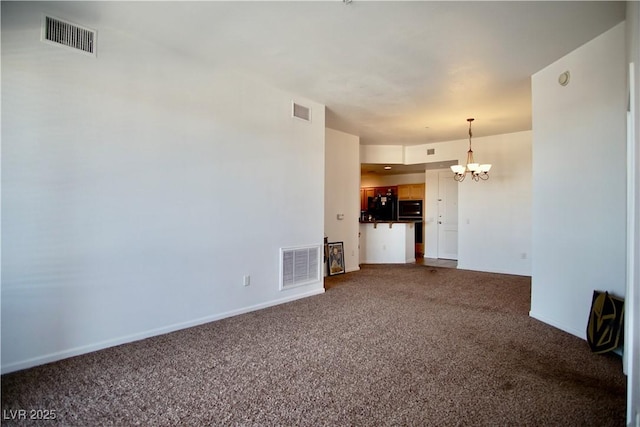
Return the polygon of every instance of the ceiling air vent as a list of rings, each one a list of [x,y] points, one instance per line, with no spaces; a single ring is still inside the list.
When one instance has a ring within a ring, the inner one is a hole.
[[[286,248],[281,248],[281,284],[280,289],[283,290],[320,281],[320,268],[321,264],[320,257],[321,253],[320,246],[310,246],[308,247]]]
[[[309,122],[311,121],[311,112],[310,108],[304,106],[293,102],[292,105],[292,116],[299,119]]]
[[[97,36],[96,31],[86,28],[55,18],[48,16],[44,16],[43,20],[42,35],[42,40],[60,46],[68,47],[89,55],[96,56],[96,40]]]

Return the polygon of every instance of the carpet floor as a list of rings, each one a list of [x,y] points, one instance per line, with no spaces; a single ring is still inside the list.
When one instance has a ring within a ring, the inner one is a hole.
[[[373,426],[625,426],[626,381],[618,355],[594,355],[585,341],[528,317],[531,278],[415,265],[366,265],[359,271],[326,279],[326,293],[274,307],[2,376],[3,425],[55,425],[76,426],[122,425]],[[48,422],[11,419],[9,410],[55,410],[56,419]]]

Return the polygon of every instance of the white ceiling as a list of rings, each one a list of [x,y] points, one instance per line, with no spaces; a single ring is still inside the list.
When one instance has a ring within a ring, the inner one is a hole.
[[[475,117],[474,137],[531,129],[531,103],[530,76],[623,20],[625,12],[625,2],[557,1],[523,2],[352,1],[349,5],[340,0],[314,2],[242,2],[71,2],[57,6],[72,14],[76,21],[85,17],[99,25],[107,25],[165,46],[207,67],[229,67],[250,70],[268,83],[327,105],[327,126],[360,136],[362,144],[390,144],[411,145],[467,138],[467,117]]]

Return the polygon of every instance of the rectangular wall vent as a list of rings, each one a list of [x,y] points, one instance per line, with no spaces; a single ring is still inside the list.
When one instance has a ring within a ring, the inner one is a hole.
[[[96,31],[86,28],[55,18],[48,16],[43,16],[42,39],[43,41],[57,45],[73,49],[92,56],[96,56],[96,43],[97,35]]]
[[[320,277],[321,259],[320,261],[321,250],[321,246],[308,246],[310,247],[281,248],[281,290],[304,285],[320,281]]]
[[[427,151],[427,155],[435,155],[435,149],[433,148],[428,148]]]
[[[292,105],[292,117],[300,119],[309,122],[311,121],[311,112],[310,108],[304,106],[293,102]]]

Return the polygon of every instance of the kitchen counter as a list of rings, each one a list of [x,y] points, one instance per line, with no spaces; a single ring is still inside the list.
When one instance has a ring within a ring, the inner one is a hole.
[[[390,224],[391,227],[394,224],[413,224],[417,221],[407,220],[391,220],[393,221],[385,220],[370,220],[364,221],[360,220],[359,222],[362,224]]]
[[[393,221],[385,220],[377,220],[365,221],[359,220],[360,225],[368,224],[372,224],[374,228],[384,226],[388,226],[389,228],[393,228],[395,224],[407,225],[407,224],[415,226],[416,221],[410,220],[391,220]],[[414,238],[415,241],[415,235]],[[412,228],[414,227],[409,227]]]
[[[360,263],[370,264],[405,263],[411,263],[415,262],[415,244],[414,221],[360,221]]]

